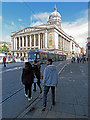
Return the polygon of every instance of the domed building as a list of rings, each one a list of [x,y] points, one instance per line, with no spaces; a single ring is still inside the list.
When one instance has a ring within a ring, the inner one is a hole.
[[[28,55],[29,50],[32,49],[42,49],[47,51],[51,51],[59,53],[62,53],[67,55],[67,59],[68,58],[72,57],[72,55],[79,55],[81,51],[81,47],[75,42],[73,37],[71,36],[70,36],[62,30],[62,25],[61,16],[59,12],[57,12],[57,9],[55,5],[54,10],[55,11],[51,13],[48,20],[46,24],[36,25],[38,26],[24,28],[12,33],[11,37],[12,41],[12,51],[14,56],[18,56],[20,57],[22,56],[27,57]]]
[[[61,19],[61,15],[57,12],[56,5],[54,8],[54,12],[51,13],[49,17],[48,23],[50,24],[54,24],[58,26],[60,29],[61,27],[61,23],[62,25]]]

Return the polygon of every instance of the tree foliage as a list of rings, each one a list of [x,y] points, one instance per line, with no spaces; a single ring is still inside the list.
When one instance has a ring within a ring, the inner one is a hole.
[[[2,47],[0,47],[0,52],[2,52]]]
[[[8,52],[8,49],[5,43],[2,48],[2,52]]]

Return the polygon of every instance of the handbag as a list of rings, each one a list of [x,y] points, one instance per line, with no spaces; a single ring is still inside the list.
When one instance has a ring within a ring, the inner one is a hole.
[[[34,75],[34,83],[37,83],[38,81],[38,80],[35,74]]]

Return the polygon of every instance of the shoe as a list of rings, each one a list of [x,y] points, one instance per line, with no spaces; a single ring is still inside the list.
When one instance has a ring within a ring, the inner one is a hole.
[[[46,109],[46,107],[44,107],[43,106],[42,111],[45,111]]]
[[[42,90],[40,90],[40,95],[42,92]]]
[[[28,101],[31,101],[32,100],[32,96],[31,98],[28,98]]]
[[[33,89],[34,92],[37,92],[35,91],[37,90]]]
[[[30,99],[32,100],[32,96]]]
[[[25,93],[25,97],[28,97],[27,93],[26,95]]]

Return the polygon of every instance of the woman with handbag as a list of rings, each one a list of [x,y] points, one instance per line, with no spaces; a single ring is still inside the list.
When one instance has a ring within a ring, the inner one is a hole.
[[[33,62],[33,66],[34,78],[34,87],[33,91],[36,91],[36,83],[40,89],[40,93],[42,93],[42,89],[40,83],[40,66],[37,65],[37,61],[36,58]]]
[[[31,90],[34,79],[34,74],[33,73],[32,66],[29,62],[25,62],[25,68],[23,68],[22,75],[22,82],[25,86],[25,96],[28,97],[28,101],[30,101],[32,99],[31,94]]]

